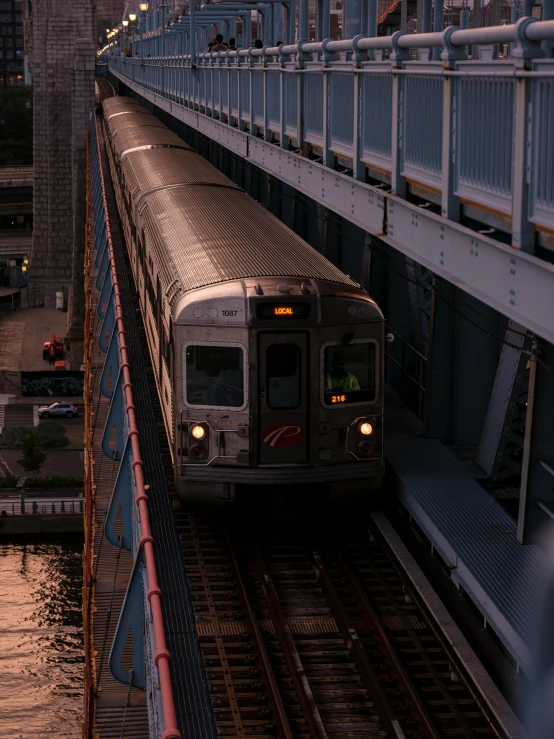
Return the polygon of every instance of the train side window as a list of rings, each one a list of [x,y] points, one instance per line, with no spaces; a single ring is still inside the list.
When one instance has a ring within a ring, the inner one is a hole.
[[[244,351],[242,347],[234,345],[206,344],[189,344],[186,348],[186,401],[189,406],[207,406],[241,408],[244,404],[245,395],[244,382]]]
[[[325,405],[332,406],[339,404],[366,403],[375,402],[377,390],[376,383],[377,357],[377,346],[376,341],[362,340],[353,342],[345,346],[339,343],[327,344],[323,350],[322,373],[323,399]]]
[[[299,346],[295,344],[279,344],[271,344],[266,351],[266,374],[267,404],[270,409],[291,410],[298,408],[301,403],[301,359]]]

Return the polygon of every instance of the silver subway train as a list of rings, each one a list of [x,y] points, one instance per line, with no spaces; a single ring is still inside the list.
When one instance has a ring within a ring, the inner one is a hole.
[[[115,96],[103,101],[106,141],[117,200],[173,458],[178,494],[189,501],[233,500],[241,485],[319,484],[335,498],[379,488],[383,473],[383,361],[384,319],[378,307],[363,289],[261,206],[132,99]]]

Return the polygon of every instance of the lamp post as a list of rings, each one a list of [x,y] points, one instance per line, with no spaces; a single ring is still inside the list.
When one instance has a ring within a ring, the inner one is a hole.
[[[142,65],[143,63],[143,33],[144,25],[148,8],[148,2],[144,1],[139,3],[140,21],[139,20],[140,34],[140,59]]]
[[[165,58],[165,11],[166,7],[165,0],[161,1],[159,8],[161,11],[161,56]]]
[[[131,26],[132,43],[131,44],[131,55],[134,59],[135,53],[135,36],[134,31],[136,28],[137,13],[129,13],[129,19]]]
[[[122,19],[122,24],[124,32],[123,35],[123,53],[125,56],[125,51],[127,47],[127,28],[129,24],[129,20],[128,19],[124,19],[123,21]]]

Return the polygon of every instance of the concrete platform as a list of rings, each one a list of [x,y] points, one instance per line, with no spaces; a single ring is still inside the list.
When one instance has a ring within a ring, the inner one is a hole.
[[[398,497],[450,570],[453,582],[466,592],[515,662],[528,675],[531,659],[530,649],[534,624],[533,604],[546,572],[546,557],[537,546],[521,545],[516,541],[516,524],[492,497],[478,483],[467,466],[458,461],[438,440],[422,438],[420,421],[392,395],[387,398],[389,408],[385,452],[389,469],[394,475]]]

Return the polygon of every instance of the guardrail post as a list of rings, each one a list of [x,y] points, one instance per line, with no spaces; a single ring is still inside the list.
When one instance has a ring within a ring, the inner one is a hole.
[[[99,347],[103,353],[107,353],[108,350],[107,337],[111,336],[115,322],[115,315],[114,292],[112,287],[108,301],[98,340]]]
[[[237,71],[237,123],[239,131],[245,131],[245,124],[243,118],[242,99],[242,95],[243,75],[241,72],[242,58],[238,56],[235,59]]]
[[[512,245],[525,251],[534,252],[535,238],[535,227],[529,220],[531,133],[531,81],[528,77],[520,76],[515,79],[514,160],[512,198]],[[523,69],[531,67],[531,59],[545,56],[540,44],[528,41],[525,31],[528,26],[538,21],[533,18],[523,17],[516,24],[517,42],[512,51],[515,67]]]
[[[402,75],[395,73],[395,69],[402,69],[403,62],[410,58],[409,51],[401,48],[398,44],[399,39],[407,33],[399,31],[392,35],[393,50],[390,57],[393,68],[392,91],[391,170],[391,192],[400,197],[405,197],[406,187],[405,179],[402,175],[403,163],[403,131],[404,127],[403,94],[403,84]]]
[[[109,269],[105,278],[99,298],[96,310],[98,316],[103,319],[107,308],[107,304],[105,305],[106,301],[109,300],[110,294],[111,296],[112,282],[111,272]]]
[[[279,73],[280,95],[280,144],[282,148],[287,149],[289,148],[289,138],[286,134],[286,109],[285,105],[286,97],[286,78],[285,63],[281,48],[279,46]]]
[[[353,122],[353,176],[355,179],[365,181],[365,164],[361,161],[362,149],[362,75],[355,70],[359,70],[362,62],[368,60],[367,52],[358,49],[357,44],[364,37],[360,35],[353,38],[353,52],[352,59],[354,67],[353,71],[354,79],[354,92],[353,97],[354,101]]]
[[[113,492],[109,502],[104,526],[104,530],[107,540],[114,546],[118,547],[120,543],[119,537],[115,530],[115,525],[120,506],[121,504],[123,534],[121,544],[122,548],[131,551],[133,546],[132,535],[132,495],[133,489],[132,480],[131,457],[132,449],[131,442],[127,440],[118,472]]]
[[[113,394],[113,388],[119,373],[120,368],[119,353],[118,326],[114,324],[107,353],[102,370],[99,386],[102,393],[105,397],[111,398]],[[108,379],[111,371],[112,381],[112,389],[108,388]]]
[[[145,609],[143,576],[144,562],[144,554],[141,548],[135,561],[116,628],[108,660],[109,669],[114,678],[126,686],[130,683],[133,687],[144,690],[145,686],[144,609]],[[124,650],[131,631],[132,637],[132,661],[133,665],[131,680],[129,673],[122,665]]]
[[[124,435],[125,415],[123,391],[122,387],[123,383],[123,373],[120,371],[112,396],[107,418],[105,426],[103,431],[101,444],[103,453],[109,458],[119,461],[122,457],[124,445]],[[116,431],[116,446],[114,450],[110,446],[110,441],[114,427]]]
[[[322,113],[323,117],[322,126],[323,150],[323,164],[329,167],[334,166],[334,154],[331,149],[330,130],[330,113],[329,76],[328,72],[329,68],[329,63],[337,59],[337,55],[328,50],[328,44],[333,40],[329,38],[322,41],[323,77],[323,100]]]
[[[254,121],[254,85],[253,64],[252,49],[249,50],[248,63],[249,84],[250,102],[250,134],[256,137],[257,133],[257,127]]]
[[[268,81],[267,58],[264,47],[263,52],[262,61],[263,72],[262,70],[263,78],[263,95],[264,109],[263,107],[264,115],[264,140],[271,142],[271,134],[269,126],[268,94]]]
[[[446,75],[443,79],[442,147],[442,185],[441,212],[442,216],[453,221],[459,221],[460,215],[460,205],[459,198],[454,194],[456,174],[456,123],[457,119],[456,102],[456,82],[454,77]],[[465,49],[458,47],[454,47],[450,41],[450,36],[458,27],[450,27],[444,31],[443,39],[444,47],[441,57],[445,69],[455,68],[456,61],[466,58]]]

